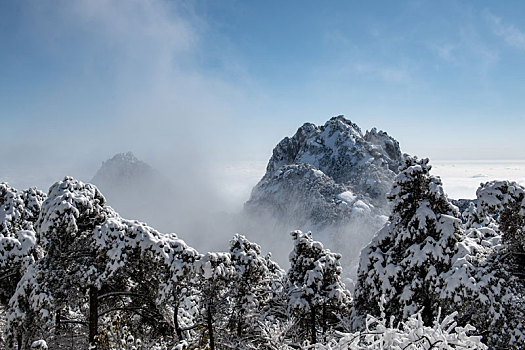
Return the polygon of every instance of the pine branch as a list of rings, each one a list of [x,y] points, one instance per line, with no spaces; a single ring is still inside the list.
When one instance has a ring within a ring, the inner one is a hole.
[[[109,292],[98,296],[98,300],[101,300],[105,298],[116,296],[130,296],[143,297],[147,297],[147,295],[138,293],[128,292]]]

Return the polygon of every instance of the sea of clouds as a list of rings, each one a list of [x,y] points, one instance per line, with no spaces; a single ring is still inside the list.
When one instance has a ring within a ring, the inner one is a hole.
[[[525,161],[519,161],[515,160],[509,161],[504,160],[498,161],[499,160],[486,161],[488,160],[476,161],[467,160],[465,161],[444,161],[434,161],[432,170],[433,174],[439,176],[442,180],[444,189],[450,198],[459,199],[472,199],[476,197],[476,190],[480,184],[493,180],[509,180],[518,182],[520,185],[525,186]]]
[[[485,160],[479,161],[467,160],[463,161],[457,160],[441,160],[432,162],[433,166],[432,173],[442,179],[444,190],[451,199],[472,199],[476,197],[476,190],[481,183],[493,180],[511,180],[525,186],[525,161],[513,160]],[[214,165],[213,173],[219,193],[225,200],[225,208],[229,211],[237,211],[241,209],[243,204],[249,197],[251,190],[264,175],[267,161],[250,161]]]

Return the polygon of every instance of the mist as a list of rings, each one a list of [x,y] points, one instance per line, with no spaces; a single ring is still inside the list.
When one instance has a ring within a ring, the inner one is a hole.
[[[206,55],[211,45],[202,41],[208,27],[189,4],[158,1],[87,1],[43,3],[34,6],[27,2],[19,2],[16,10],[24,13],[13,40],[25,41],[29,50],[38,53],[42,65],[61,63],[65,68],[61,76],[46,77],[44,86],[26,92],[28,100],[34,97],[30,104],[20,104],[16,114],[9,117],[19,119],[10,129],[1,129],[0,166],[0,181],[6,181],[19,189],[36,186],[46,191],[55,182],[68,175],[89,183],[103,161],[120,152],[132,151],[141,159],[152,165],[165,179],[166,188],[147,193],[147,186],[126,199],[126,192],[120,202],[108,195],[108,202],[125,216],[145,221],[163,231],[177,232],[180,236],[204,250],[224,249],[235,232],[230,217],[240,211],[249,191],[245,184],[240,197],[238,187],[228,188],[220,178],[224,178],[224,164],[247,159],[262,161],[270,153],[274,143],[248,142],[255,134],[269,127],[247,119],[249,109],[258,106],[263,98],[226,50],[217,50],[213,55],[217,69],[210,66]],[[220,70],[229,72],[227,76],[216,73]],[[246,93],[249,84],[251,93]]]
[[[36,186],[45,191],[55,182],[68,175],[89,183],[102,163],[117,153],[131,151],[158,172],[160,181],[139,183],[134,194],[125,188],[121,193],[105,193],[109,204],[127,218],[144,221],[163,232],[173,232],[202,252],[227,249],[229,239],[238,232],[257,242],[283,266],[287,266],[289,253],[292,247],[289,232],[294,229],[313,229],[294,225],[292,220],[285,222],[272,221],[267,218],[247,219],[242,215],[243,204],[249,197],[251,190],[263,175],[273,147],[285,136],[292,135],[302,122],[323,122],[349,105],[334,100],[346,100],[342,88],[334,98],[319,93],[323,103],[307,105],[301,91],[286,91],[282,99],[275,98],[284,90],[269,91],[248,70],[228,39],[213,31],[210,23],[187,2],[141,1],[63,1],[48,3],[17,2],[14,9],[21,14],[19,23],[7,23],[13,28],[5,50],[35,56],[42,68],[31,66],[23,60],[11,81],[35,81],[20,96],[3,120],[9,127],[0,128],[0,179],[19,189]],[[355,268],[361,249],[385,221],[356,221],[351,225],[314,232],[314,238],[323,241],[332,250],[342,254],[346,265]],[[466,196],[472,199],[479,173],[487,178],[493,175],[477,170],[466,183],[465,176],[452,174],[450,188],[444,176],[445,188],[453,189],[450,197]],[[436,145],[425,145],[428,134],[408,130],[401,135],[412,143],[429,150]],[[387,127],[406,129],[398,119],[386,120],[381,118]],[[14,50],[11,46],[22,42],[25,50]],[[356,110],[366,110],[368,97]],[[325,87],[321,86],[309,91],[313,95]],[[378,114],[392,111],[371,109]],[[519,177],[523,179],[523,168],[518,169]],[[314,74],[315,81],[325,79]],[[374,101],[367,107],[379,105]]]
[[[1,179],[20,189],[36,186],[46,191],[55,182],[69,175],[89,183],[103,161],[120,152],[132,151],[159,172],[159,184],[141,183],[135,193],[121,193],[119,200],[114,194],[107,195],[109,204],[126,217],[145,221],[162,231],[178,233],[180,237],[202,250],[226,249],[229,240],[235,232],[231,217],[242,208],[243,199],[224,186],[219,178],[225,176],[223,165],[239,159],[261,160],[270,153],[273,141],[266,145],[246,142],[260,125],[246,122],[247,105],[255,106],[254,97],[243,92],[250,83],[242,73],[235,73],[237,63],[224,50],[217,64],[230,73],[226,79],[207,67],[202,35],[207,31],[206,25],[188,4],[157,1],[86,1],[32,4],[20,1],[16,10],[24,14],[14,40],[26,41],[28,49],[39,54],[42,65],[61,63],[65,70],[61,76],[46,77],[45,85],[35,91],[26,91],[27,98],[35,97],[30,104],[20,104],[17,115],[9,116],[19,120],[10,130],[1,129],[0,166]]]
[[[205,47],[201,39],[207,27],[189,5],[155,1],[109,1],[64,1],[34,5],[21,1],[15,9],[23,14],[13,40],[26,42],[27,50],[38,54],[43,66],[61,64],[65,70],[54,75],[43,69],[44,81],[25,93],[26,103],[19,103],[12,114],[4,117],[17,121],[8,128],[2,128],[0,154],[3,160],[0,168],[2,179],[22,188],[33,184],[45,188],[65,175],[71,175],[88,181],[104,160],[119,152],[132,151],[142,159],[146,159],[165,173],[202,172],[208,165],[223,160],[249,159],[263,160],[271,150],[271,143],[247,142],[260,128],[260,123],[245,120],[249,106],[256,107],[257,94],[245,92],[249,83],[242,73],[233,72],[237,63],[224,52],[219,67],[232,72],[226,77],[206,68]]]

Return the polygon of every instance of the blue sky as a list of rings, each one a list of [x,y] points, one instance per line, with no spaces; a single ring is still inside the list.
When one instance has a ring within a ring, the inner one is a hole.
[[[0,171],[12,178],[22,173],[34,176],[61,177],[64,172],[89,178],[99,164],[114,153],[132,150],[142,158],[188,165],[196,159],[266,160],[275,144],[307,121],[321,124],[334,115],[343,114],[363,128],[379,127],[400,141],[403,151],[432,159],[523,159],[525,122],[525,1],[203,1],[108,1],[104,0],[58,1],[0,1],[0,117],[3,125],[0,131]]]

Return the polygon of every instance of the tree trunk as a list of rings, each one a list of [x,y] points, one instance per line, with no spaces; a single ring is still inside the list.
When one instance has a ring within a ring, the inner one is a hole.
[[[96,350],[95,343],[95,338],[97,334],[98,330],[98,290],[95,286],[90,286],[89,289],[89,344]]]
[[[237,319],[237,327],[236,331],[237,333],[237,337],[240,338],[242,334],[242,330],[243,328],[242,326],[243,312],[240,312]]]
[[[174,314],[173,318],[175,330],[176,333],[179,341],[182,341],[183,339],[183,335],[182,330],[179,323],[178,319],[178,315],[179,303],[177,302],[174,306]]]
[[[213,327],[212,315],[211,311],[211,307],[208,305],[207,310],[207,323],[209,335],[210,349],[211,350],[215,350],[214,338]]]
[[[327,327],[327,308],[325,303],[323,303],[322,312],[322,327],[323,337],[326,337]],[[326,341],[326,338],[325,339]]]
[[[58,335],[61,328],[61,310],[57,310],[56,312],[55,327],[55,334]]]
[[[431,327],[433,323],[432,308],[432,306],[430,298],[426,297],[425,297],[423,301],[423,305],[422,318],[424,325],[427,326]]]
[[[18,333],[17,336],[17,349],[20,350],[22,349],[22,339],[23,341],[22,333]]]
[[[240,321],[240,319],[237,324],[237,328],[236,330],[237,336],[239,339],[242,335],[242,325]]]
[[[311,309],[311,318],[310,322],[311,330],[311,344],[313,344],[317,343],[316,334],[316,311],[315,307],[312,306]]]

